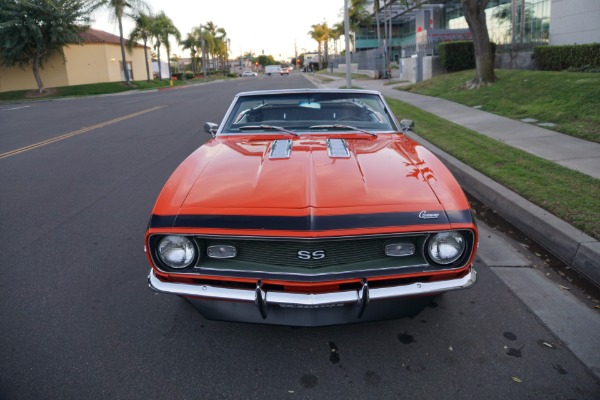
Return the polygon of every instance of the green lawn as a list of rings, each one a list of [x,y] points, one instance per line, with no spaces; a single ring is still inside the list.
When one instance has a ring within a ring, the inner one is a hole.
[[[600,181],[589,176],[563,167],[497,141],[397,100],[386,98],[398,119],[411,119],[415,121],[415,132],[420,136],[466,164],[576,227],[596,239],[600,239]]]
[[[557,125],[554,130],[589,141],[600,142],[600,73],[557,72],[514,70],[496,70],[498,80],[492,85],[474,90],[465,89],[465,82],[473,78],[475,72],[471,70],[439,76],[416,84],[400,88],[412,92],[446,99],[469,106],[481,106],[482,110],[515,119],[533,118],[541,122],[550,122]]]

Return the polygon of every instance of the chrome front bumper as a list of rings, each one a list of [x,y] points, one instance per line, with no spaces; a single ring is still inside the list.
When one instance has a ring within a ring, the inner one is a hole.
[[[294,309],[299,310],[330,309],[352,306],[357,321],[361,320],[369,303],[385,302],[389,304],[389,300],[411,297],[432,295],[449,291],[469,288],[473,286],[477,279],[477,272],[472,268],[468,274],[461,278],[450,280],[418,283],[380,288],[369,288],[368,281],[363,279],[361,288],[357,290],[314,294],[267,291],[263,290],[261,280],[257,281],[256,288],[251,290],[225,288],[208,285],[196,285],[181,283],[164,282],[158,279],[151,269],[148,278],[150,288],[156,292],[174,294],[199,300],[203,303],[208,303],[204,300],[216,300],[209,303],[227,302],[218,308],[220,313],[227,309],[227,304],[240,303],[250,304],[258,310],[262,319],[266,321],[269,314],[269,310],[274,308],[287,310]],[[262,322],[253,318],[249,322]],[[238,320],[236,317],[223,319]],[[212,319],[221,319],[218,316]],[[279,323],[267,321],[267,323]]]

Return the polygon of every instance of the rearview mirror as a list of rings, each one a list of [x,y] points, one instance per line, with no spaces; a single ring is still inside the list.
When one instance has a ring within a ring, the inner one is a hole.
[[[218,125],[214,123],[210,122],[206,122],[204,125],[204,131],[214,136],[215,136],[218,129]]]
[[[406,131],[412,129],[414,126],[414,120],[404,119],[400,121],[400,125],[401,125],[403,131]]]
[[[320,109],[321,107],[320,103],[308,101],[301,101],[297,103],[299,107],[316,109]]]

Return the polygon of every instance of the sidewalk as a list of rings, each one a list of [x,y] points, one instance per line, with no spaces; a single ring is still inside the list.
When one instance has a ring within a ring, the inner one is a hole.
[[[411,93],[394,89],[398,85],[386,85],[387,80],[353,80],[353,85],[364,89],[380,91],[385,97],[400,100],[452,122],[542,158],[588,175],[600,180],[600,144],[582,140],[534,125],[514,120],[438,98]],[[600,288],[600,242],[589,236],[459,161],[419,137],[414,138],[434,152],[442,159],[457,178],[465,190],[492,208],[563,261],[585,276]],[[346,86],[346,79],[327,76],[328,82],[322,82],[316,77],[304,75],[320,88],[338,88]]]

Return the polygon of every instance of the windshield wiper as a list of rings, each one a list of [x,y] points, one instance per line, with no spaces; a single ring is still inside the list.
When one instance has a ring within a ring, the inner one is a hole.
[[[240,130],[274,130],[290,134],[295,136],[299,136],[299,134],[295,132],[291,131],[279,126],[267,125],[246,125],[248,126],[244,126],[237,128]]]
[[[376,132],[372,132],[352,126],[348,125],[340,124],[333,124],[329,125],[318,125],[310,126],[309,129],[337,129],[352,130],[368,134],[373,136],[377,136]]]

